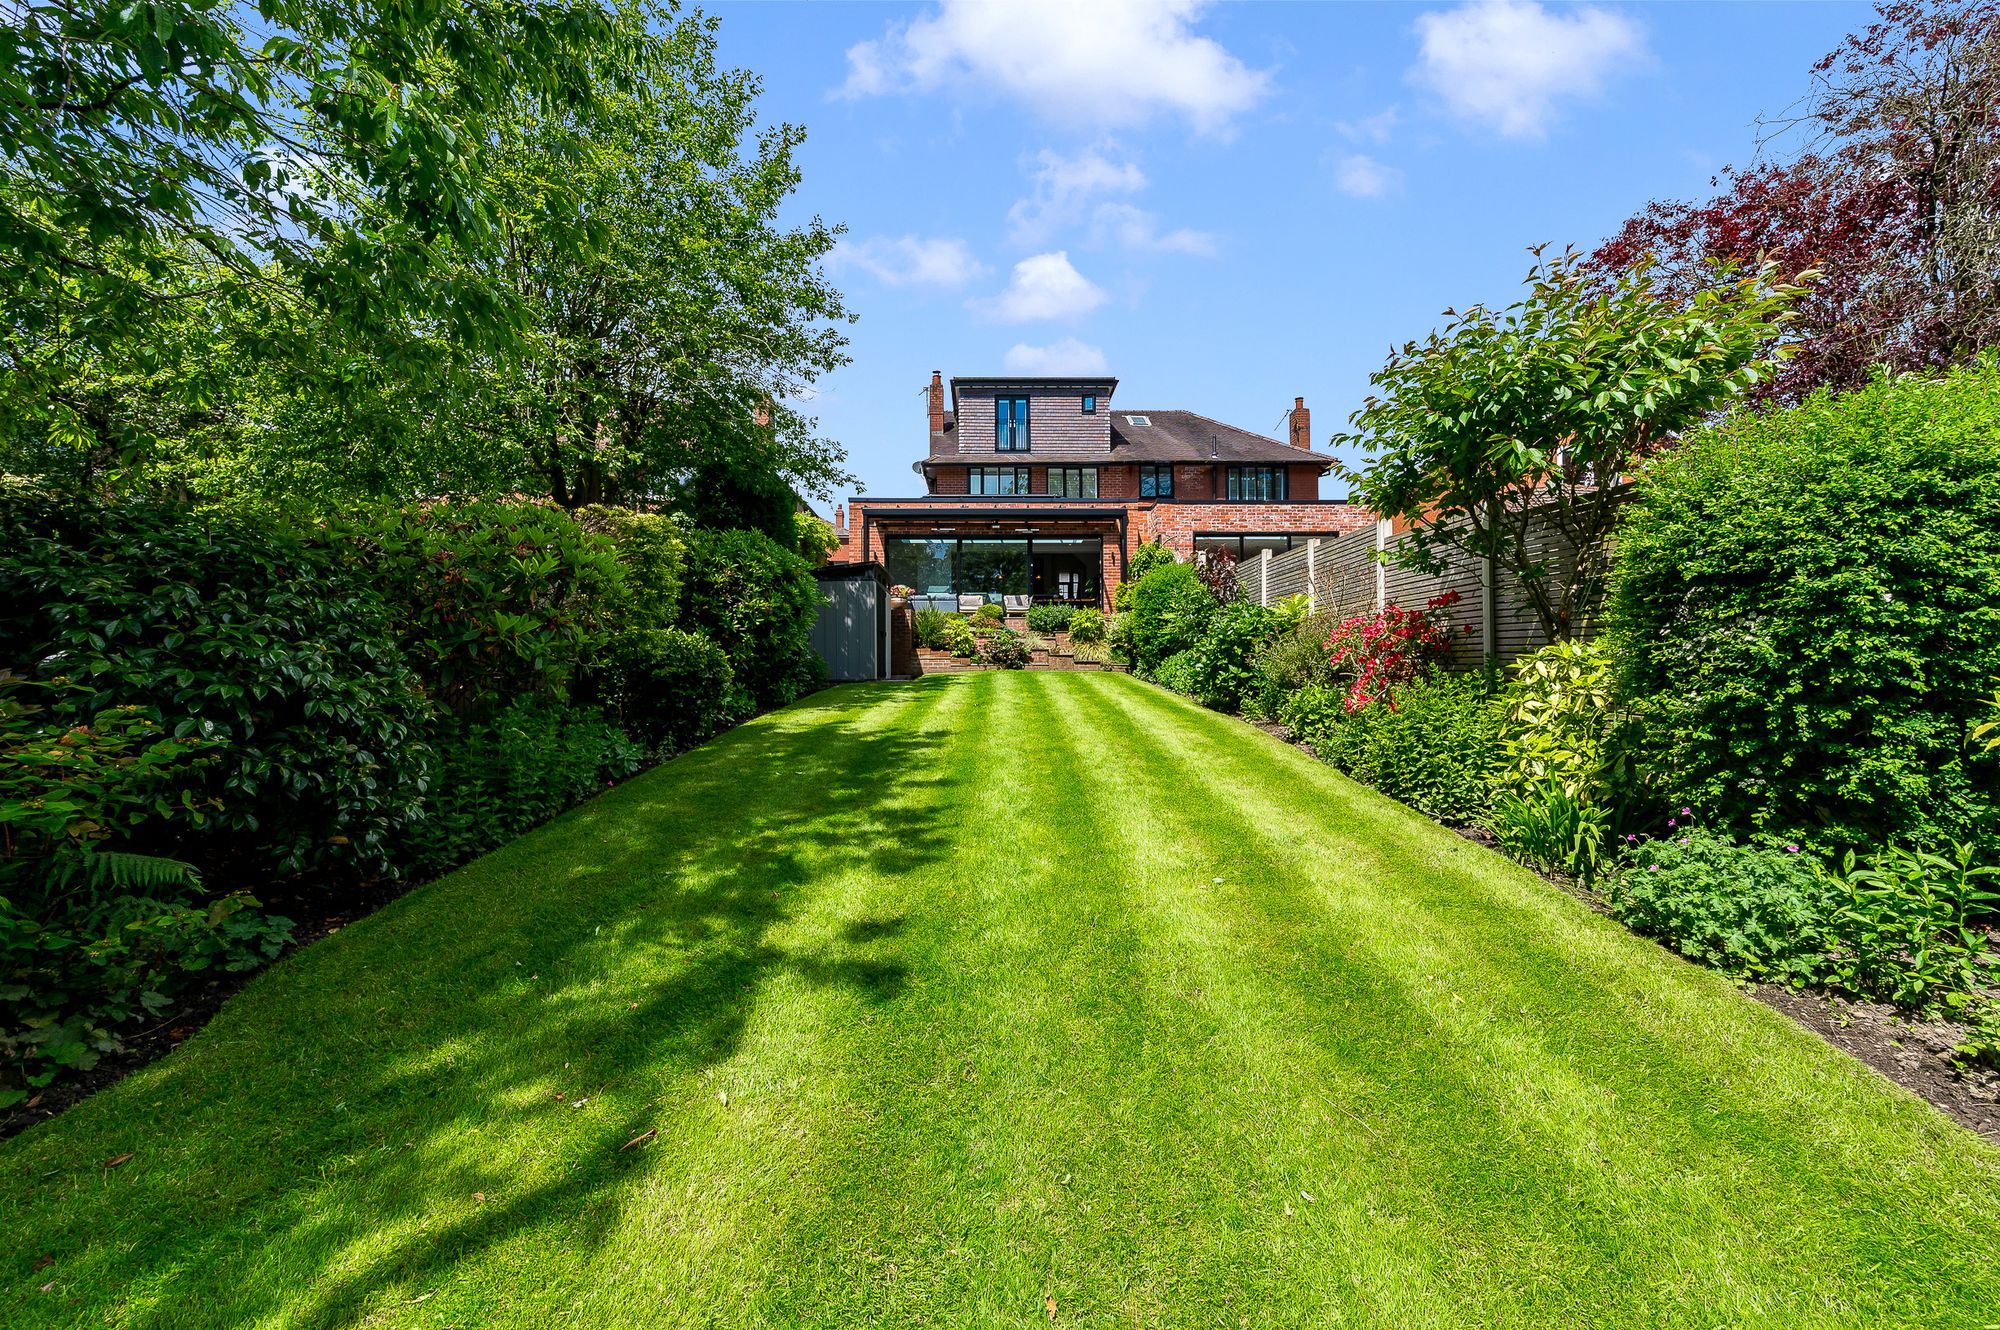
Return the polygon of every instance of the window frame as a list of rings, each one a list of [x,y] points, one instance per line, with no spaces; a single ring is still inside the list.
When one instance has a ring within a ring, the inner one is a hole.
[[[1030,397],[1026,395],[995,396],[994,405],[996,426],[995,453],[1026,453],[1031,451],[1030,432]]]
[[[1138,495],[1142,498],[1170,499],[1174,497],[1175,478],[1173,463],[1161,464],[1138,464]],[[1164,478],[1165,488],[1161,489],[1159,485]],[[1150,482],[1152,489],[1147,489]]]
[[[1101,489],[1100,467],[1092,465],[1051,465],[1046,470],[1044,494],[1049,497],[1096,499],[1100,497]],[[1079,478],[1078,493],[1071,494],[1066,485],[1061,489],[1056,488],[1059,474],[1066,479],[1072,472]],[[1087,472],[1088,479],[1088,493],[1082,481]]]
[[[967,495],[974,497],[1024,497],[1033,496],[1031,469],[1025,464],[1004,463],[991,465],[971,465],[966,468]],[[1000,472],[1015,472],[1015,489],[1009,490],[976,488],[976,478],[983,479],[991,473],[996,482]]]
[[[1093,393],[1086,393],[1081,396],[1081,414],[1088,416],[1097,414],[1097,395]]]
[[[1288,502],[1289,486],[1289,468],[1281,464],[1233,464],[1225,467],[1224,501],[1243,503],[1277,503]],[[1275,494],[1266,493],[1246,498],[1244,491],[1249,487],[1242,482],[1252,473],[1275,478]]]

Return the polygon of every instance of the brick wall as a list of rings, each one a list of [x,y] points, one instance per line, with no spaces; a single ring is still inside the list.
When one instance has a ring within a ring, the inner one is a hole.
[[[1026,455],[996,452],[994,400],[1000,396],[1029,396],[1029,455],[1044,459],[1092,459],[1106,457],[1110,448],[1110,395],[1098,390],[1096,414],[1085,416],[1081,410],[1082,389],[1002,388],[982,386],[959,389],[955,429],[958,454],[974,461],[1025,461]]]

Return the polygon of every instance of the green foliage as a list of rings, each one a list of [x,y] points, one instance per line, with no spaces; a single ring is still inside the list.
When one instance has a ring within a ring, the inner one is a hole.
[[[1683,301],[1660,299],[1643,267],[1602,282],[1580,270],[1581,257],[1572,251],[1544,261],[1539,248],[1525,298],[1501,311],[1477,305],[1451,315],[1444,331],[1407,344],[1370,378],[1376,390],[1333,442],[1365,449],[1371,460],[1363,472],[1341,469],[1359,503],[1413,524],[1409,562],[1436,571],[1447,548],[1494,560],[1518,580],[1547,636],[1559,640],[1580,632],[1602,591],[1606,569],[1604,544],[1617,516],[1612,494],[1598,480],[1627,473],[1658,444],[1704,419],[1746,389],[1768,378],[1777,366],[1764,355],[1789,318],[1789,307],[1804,288],[1781,281],[1770,263],[1737,281],[1720,280]],[[1560,557],[1549,557],[1529,544],[1528,508],[1554,508]]]
[[[1286,629],[1280,620],[1277,632],[1257,650],[1251,661],[1253,680],[1243,696],[1244,714],[1259,718],[1281,719],[1286,700],[1303,689],[1332,685],[1340,675],[1327,647],[1327,635],[1333,625],[1323,617],[1305,619]]]
[[[200,875],[180,860],[118,848],[149,824],[200,826],[209,811],[176,777],[206,760],[203,741],[168,737],[159,724],[131,705],[88,713],[88,691],[72,685],[32,685],[0,672],[0,1108],[17,1101],[65,1068],[86,1069],[119,1045],[118,1023],[159,1007],[190,972],[250,968],[275,955],[289,937],[289,920],[261,915],[249,897],[236,892],[204,905]]]
[[[410,829],[402,852],[420,873],[440,873],[517,836],[636,771],[644,758],[642,749],[592,708],[579,708],[544,699],[520,699],[485,720],[448,722],[437,737],[438,773],[425,798],[422,817]]]
[[[1034,632],[1048,634],[1065,631],[1070,628],[1079,608],[1066,604],[1032,604],[1026,614],[1027,627]]]
[[[1006,608],[997,602],[988,601],[980,604],[972,613],[970,617],[975,627],[986,625],[1003,625],[1006,618]]]
[[[1132,609],[1132,598],[1139,582],[1156,569],[1174,564],[1177,558],[1171,548],[1159,541],[1146,541],[1133,550],[1127,561],[1124,580],[1113,589],[1113,610],[1122,614]]]
[[[1558,781],[1551,780],[1522,790],[1502,789],[1495,796],[1485,822],[1507,854],[1540,872],[1566,874],[1587,885],[1597,876],[1606,858],[1606,841],[1610,828],[1610,814],[1604,807],[1570,791]]]
[[[1155,682],[1172,691],[1190,697],[1195,696],[1200,682],[1197,666],[1191,649],[1173,654],[1161,662],[1153,672]]]
[[[1230,712],[1239,710],[1245,693],[1257,682],[1252,658],[1274,633],[1276,622],[1273,612],[1244,599],[1224,604],[1210,619],[1199,640],[1185,654],[1195,682],[1190,694],[1210,708]]]
[[[783,705],[823,684],[825,667],[811,648],[809,635],[820,605],[820,593],[805,560],[761,533],[746,531],[689,531],[686,536],[688,553],[681,627],[711,637],[726,650],[734,677],[725,712],[738,715]]]
[[[986,663],[1006,669],[1021,669],[1026,667],[1032,659],[1031,652],[1026,643],[1015,633],[1002,629],[987,635],[980,646],[979,658]]]
[[[455,714],[470,715],[515,697],[563,697],[579,667],[599,650],[610,634],[609,614],[615,605],[639,623],[641,606],[657,613],[663,587],[672,576],[659,566],[668,556],[657,547],[641,557],[653,579],[623,604],[625,572],[611,539],[591,532],[568,513],[544,501],[442,501],[420,506],[367,510],[340,524],[360,565],[390,605],[402,651],[438,703]]]
[[[701,742],[726,726],[746,718],[741,697],[733,688],[734,674],[725,650],[708,637],[674,628],[631,630],[612,640],[592,669],[589,695],[634,739],[654,754],[671,755]]]
[[[1102,645],[1106,640],[1106,620],[1099,610],[1089,607],[1079,607],[1068,621],[1069,642],[1074,646]]]
[[[927,607],[915,611],[913,618],[913,635],[918,645],[933,650],[944,650],[948,648],[945,638],[945,625],[950,617],[943,611],[934,607]]]
[[[1778,832],[1826,853],[1889,841],[1931,848],[1970,838],[1989,859],[2000,853],[2000,764],[1970,757],[1964,741],[2000,664],[2000,366],[1991,362],[1935,380],[1885,379],[1842,397],[1814,396],[1795,409],[1742,414],[1694,434],[1647,465],[1619,536],[1609,635],[1621,663],[1620,692],[1645,723],[1646,760],[1666,784],[1728,830]]]
[[[176,857],[236,861],[279,873],[334,866],[362,872],[392,872],[387,846],[393,831],[411,816],[428,776],[423,734],[430,710],[400,651],[379,591],[324,544],[305,541],[272,518],[238,513],[196,513],[169,503],[94,505],[24,501],[0,511],[0,660],[29,662],[42,678],[67,677],[86,690],[74,703],[78,714],[94,716],[118,707],[139,707],[175,738],[201,738],[210,761],[176,770],[170,798],[207,812],[200,827],[181,826]]]
[[[579,510],[574,517],[587,533],[609,539],[623,575],[602,615],[613,631],[651,630],[675,626],[679,615],[687,550],[681,529],[672,519],[657,514],[595,505]]]
[[[953,656],[964,659],[972,659],[978,655],[979,642],[970,625],[964,618],[951,615],[944,617],[939,633],[939,644],[941,649],[948,650]]]
[[[1602,642],[1555,642],[1520,660],[1498,701],[1505,719],[1500,741],[1504,758],[1501,780],[1519,793],[1554,782],[1573,796],[1613,805],[1631,792],[1635,779],[1628,727],[1613,698],[1615,660]]]
[[[1962,999],[1981,986],[1998,958],[1989,953],[1986,931],[1975,918],[1994,914],[2000,895],[1985,888],[2000,876],[2000,868],[1977,866],[1975,847],[1968,843],[1955,846],[1951,855],[1884,847],[1859,868],[1851,851],[1845,854],[1839,871],[1825,873],[1834,897],[1831,931],[1835,945],[1829,959],[1832,981],[1851,991],[1864,993],[1919,1011],[1933,1011],[1952,994]]]
[[[1275,632],[1290,633],[1304,625],[1312,615],[1312,602],[1310,596],[1300,593],[1282,598],[1276,605],[1270,607],[1274,620]]]
[[[1970,730],[1967,743],[1990,755],[2000,749],[2000,714],[1996,714],[1995,718],[1976,723]],[[1996,691],[1986,704],[1994,713],[2000,713],[2000,692]]]
[[[1129,661],[1133,659],[1132,629],[1132,615],[1128,612],[1114,614],[1105,620],[1105,643],[1117,657]]]
[[[1354,777],[1436,819],[1461,824],[1477,820],[1486,810],[1492,797],[1499,719],[1479,677],[1434,671],[1399,688],[1394,702],[1347,713],[1341,689],[1330,685],[1311,685],[1294,694],[1279,710],[1284,723],[1321,758]]]
[[[1822,981],[1824,937],[1833,913],[1833,895],[1811,858],[1794,850],[1741,844],[1705,828],[1683,826],[1664,839],[1629,842],[1621,852],[1617,870],[1608,877],[1607,896],[1617,917],[1636,931],[1662,939],[1691,960],[1739,978],[1801,986]]]
[[[1156,670],[1166,658],[1196,645],[1219,606],[1192,564],[1168,563],[1154,567],[1137,585],[1131,599],[1129,646],[1134,665],[1143,670]]]

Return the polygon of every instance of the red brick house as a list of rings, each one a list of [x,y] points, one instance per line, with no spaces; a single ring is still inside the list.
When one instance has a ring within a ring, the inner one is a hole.
[[[1114,377],[958,377],[947,386],[935,370],[929,389],[929,447],[913,468],[924,479],[924,492],[916,497],[858,499],[836,512],[837,562],[882,562],[891,580],[929,598],[971,593],[1104,605],[1137,544],[1161,540],[1184,559],[1212,547],[1239,559],[1287,549],[1308,538],[1339,536],[1374,522],[1366,508],[1320,495],[1321,479],[1334,459],[1310,450],[1309,415],[1301,397],[1288,412],[1288,443],[1186,411],[1116,407]]]

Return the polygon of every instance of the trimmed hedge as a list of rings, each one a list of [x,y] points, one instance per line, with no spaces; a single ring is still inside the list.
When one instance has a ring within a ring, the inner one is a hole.
[[[1992,362],[1938,379],[1884,379],[1838,399],[1822,393],[1793,410],[1738,414],[1691,437],[1647,466],[1620,531],[1608,620],[1621,665],[1621,694],[1643,719],[1647,761],[1674,800],[1696,806],[1708,822],[1740,833],[1777,831],[1825,853],[1887,840],[1927,846],[1977,839],[1989,859],[2000,850],[2000,761],[1968,754],[1965,736],[2000,670],[2000,370]]]

